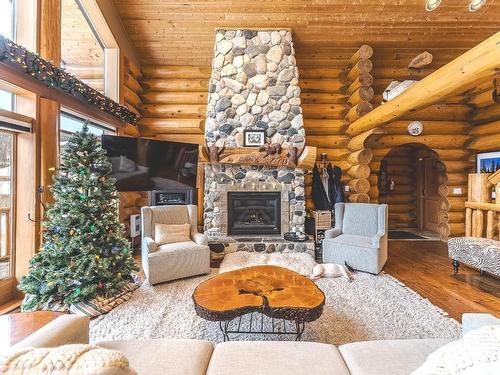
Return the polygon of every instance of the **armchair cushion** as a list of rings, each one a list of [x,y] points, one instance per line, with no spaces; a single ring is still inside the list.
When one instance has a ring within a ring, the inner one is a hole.
[[[342,233],[342,231],[340,227],[334,227],[336,228],[329,229],[325,231],[325,238],[335,238],[341,235]]]
[[[155,241],[157,245],[160,245],[173,243],[190,241],[190,224],[167,224],[155,223]]]
[[[190,253],[200,251],[205,248],[205,246],[199,245],[189,239],[188,241],[180,242],[165,244],[161,245],[157,248],[160,250],[156,252],[149,255],[150,258],[159,257],[171,256],[182,255],[186,255]]]
[[[372,248],[372,237],[366,237],[357,235],[347,234],[342,234],[330,240],[332,241],[339,244],[351,245],[352,246],[368,248]]]

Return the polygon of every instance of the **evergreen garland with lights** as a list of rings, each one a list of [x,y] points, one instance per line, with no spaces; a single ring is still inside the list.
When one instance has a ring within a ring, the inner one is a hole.
[[[33,77],[47,86],[58,89],[78,99],[96,106],[100,110],[114,116],[123,122],[135,125],[137,124],[138,116],[132,112],[126,107],[121,105],[84,83],[74,76],[70,74],[34,53],[6,38],[0,34],[0,61],[8,63],[12,67],[25,73]]]
[[[128,241],[123,237],[123,226],[118,219],[118,196],[114,179],[107,177],[111,171],[111,166],[95,135],[89,133],[86,123],[81,131],[76,133],[69,139],[64,151],[61,164],[51,190],[53,194],[55,202],[47,211],[47,215],[43,227],[43,247],[30,261],[29,274],[22,278],[19,288],[27,295],[22,306],[23,311],[43,309],[52,309],[56,306],[66,308],[73,303],[90,300],[98,296],[111,296],[116,294],[132,281],[132,271],[137,269],[132,256]]]

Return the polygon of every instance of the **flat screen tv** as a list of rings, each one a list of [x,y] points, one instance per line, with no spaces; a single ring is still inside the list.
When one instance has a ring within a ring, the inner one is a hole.
[[[196,183],[198,152],[198,144],[193,144],[152,140],[148,139],[102,135],[102,146],[107,152],[107,156],[112,165],[112,170],[110,177],[116,178],[116,187],[120,191],[182,190],[195,189]]]

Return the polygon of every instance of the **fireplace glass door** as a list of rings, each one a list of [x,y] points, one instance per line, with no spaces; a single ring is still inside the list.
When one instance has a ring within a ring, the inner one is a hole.
[[[259,234],[281,234],[281,192],[228,192],[228,234],[250,234],[254,235]]]

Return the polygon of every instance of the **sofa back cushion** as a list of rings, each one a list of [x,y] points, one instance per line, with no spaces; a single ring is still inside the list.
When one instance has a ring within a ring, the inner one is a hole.
[[[53,373],[71,375],[79,375],[83,374],[94,375],[133,375],[137,374],[134,370],[129,367],[129,363],[125,355],[118,351],[101,348],[93,345],[74,344],[72,345],[66,345],[53,348],[19,348],[0,356],[0,373],[5,375],[14,374],[32,375],[39,374],[51,374]]]
[[[359,204],[353,203],[351,204],[345,204],[344,214],[342,224],[342,232],[346,234],[350,234],[367,237],[373,237],[378,231],[378,218],[379,204]]]
[[[190,241],[190,224],[165,224],[155,223],[155,234],[154,238],[157,245]]]

